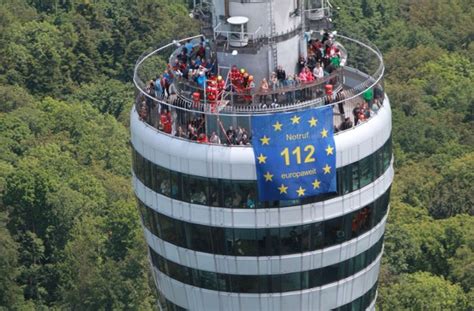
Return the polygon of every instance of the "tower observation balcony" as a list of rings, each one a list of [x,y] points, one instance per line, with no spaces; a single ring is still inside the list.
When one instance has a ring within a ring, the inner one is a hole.
[[[310,82],[300,81],[298,75],[288,75],[286,80],[280,81],[267,89],[261,89],[261,81],[253,81],[245,88],[237,88],[231,80],[232,68],[226,64],[222,66],[217,62],[209,40],[200,35],[167,43],[150,52],[146,52],[137,60],[133,78],[137,91],[134,111],[143,122],[161,132],[181,139],[198,140],[200,134],[205,134],[206,138],[201,138],[199,142],[214,143],[219,142],[226,145],[237,146],[250,145],[250,117],[254,115],[296,111],[307,109],[312,107],[333,106],[333,116],[337,134],[365,124],[372,118],[376,117],[379,110],[383,109],[384,97],[384,63],[380,51],[371,43],[335,33],[333,40],[341,53],[341,66],[335,69],[331,73],[325,72],[323,77],[317,78]],[[219,89],[216,97],[209,98],[209,93],[206,89],[213,81],[207,80],[205,85],[197,82],[176,69],[175,62],[186,44],[192,44],[193,48],[191,59],[195,57],[200,46],[205,45],[204,59],[211,63],[213,75],[222,79],[224,86]],[[166,71],[172,76],[168,89],[170,94],[163,90],[164,96],[154,91],[150,92],[150,83]],[[246,131],[248,140],[236,142],[225,134],[231,126],[233,130],[241,129]],[[319,39],[320,33],[308,32],[313,40]],[[250,78],[253,74],[251,68],[245,68]],[[218,137],[211,141],[214,132]],[[197,133],[189,133],[192,127]]]

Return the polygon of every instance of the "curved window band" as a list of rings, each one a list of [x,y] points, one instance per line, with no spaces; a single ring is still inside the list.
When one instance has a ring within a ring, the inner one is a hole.
[[[278,293],[308,289],[321,286],[339,281],[357,273],[363,270],[375,261],[382,250],[383,242],[383,235],[376,244],[366,251],[356,256],[342,262],[322,268],[299,272],[285,274],[265,275],[239,275],[218,273],[199,270],[187,267],[168,260],[155,252],[152,248],[149,247],[150,254],[153,265],[160,271],[171,278],[183,283],[193,286],[206,289],[218,291],[240,293]]]
[[[274,228],[249,229],[214,227],[190,223],[169,217],[159,213],[139,201],[139,208],[144,226],[155,236],[176,246],[196,251],[213,254],[233,256],[278,256],[308,252],[336,245],[355,238],[367,232],[379,224],[387,212],[389,203],[390,187],[383,195],[370,204],[358,210],[339,217],[315,223],[298,226]]]
[[[147,187],[155,192],[174,199],[190,203],[216,207],[237,208],[274,208],[309,204],[322,201],[355,191],[368,185],[384,174],[390,165],[392,154],[391,137],[385,144],[375,152],[357,162],[352,163],[343,167],[337,168],[337,185],[338,193],[333,193],[305,198],[301,200],[265,202],[257,202],[257,181],[243,181],[208,178],[184,174],[164,168],[146,159],[132,147],[133,170],[136,177]]]
[[[376,296],[376,295],[378,283],[377,281],[372,288],[362,296],[355,300],[351,302],[337,308],[331,310],[334,311],[345,311],[362,310],[366,310],[373,302]]]

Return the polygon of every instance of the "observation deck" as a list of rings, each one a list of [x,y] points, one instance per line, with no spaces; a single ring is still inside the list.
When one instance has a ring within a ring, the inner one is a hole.
[[[136,103],[133,112],[139,115],[140,120],[164,134],[197,142],[200,134],[205,134],[207,138],[206,143],[215,143],[219,141],[223,144],[233,146],[250,144],[250,116],[295,111],[324,106],[332,106],[336,134],[353,129],[356,126],[362,126],[382,109],[385,97],[383,75],[385,70],[381,52],[370,43],[357,40],[343,35],[335,34],[333,40],[341,52],[341,66],[330,73],[325,72],[323,77],[310,82],[301,82],[296,74],[264,91],[259,87],[261,81],[254,81],[250,87],[236,89],[230,80],[231,70],[230,66],[221,66],[212,58],[216,56],[209,46],[209,41],[201,35],[174,41],[159,47],[139,58],[135,67],[133,80],[137,89]],[[220,89],[216,99],[208,98],[205,86],[184,77],[182,72],[173,71],[173,65],[185,45],[191,43],[194,50],[192,57],[196,57],[196,51],[203,43],[206,47],[203,59],[211,59],[213,75],[222,77],[226,85]],[[162,96],[150,91],[150,83],[167,69],[173,77],[169,87],[169,95]],[[228,139],[226,133],[231,126],[234,131],[240,128],[247,133],[248,139],[242,143],[236,144]],[[195,129],[198,135],[189,135],[190,123]],[[310,34],[314,40],[320,37],[319,32]],[[326,88],[330,84],[332,88],[332,94],[328,94]],[[214,132],[220,138],[209,141]],[[363,110],[363,118],[358,112]],[[162,115],[166,110],[166,118]],[[248,70],[250,77],[252,72]]]

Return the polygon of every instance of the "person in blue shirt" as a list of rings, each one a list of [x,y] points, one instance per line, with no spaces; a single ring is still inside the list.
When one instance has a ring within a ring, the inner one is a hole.
[[[186,44],[185,43],[185,47],[187,50],[188,56],[191,56],[193,52],[193,45],[191,41],[192,40],[188,40]]]
[[[156,96],[158,99],[162,99],[164,96],[164,91],[162,86],[162,82],[163,76],[161,75],[157,77],[155,81],[155,90]]]

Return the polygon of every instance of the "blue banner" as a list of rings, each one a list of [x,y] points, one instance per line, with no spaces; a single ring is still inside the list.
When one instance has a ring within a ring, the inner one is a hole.
[[[294,200],[331,192],[336,192],[336,153],[333,132],[333,116],[332,107],[320,107],[292,113],[283,113],[261,116],[252,116],[252,143],[255,155],[259,197],[260,201]]]

